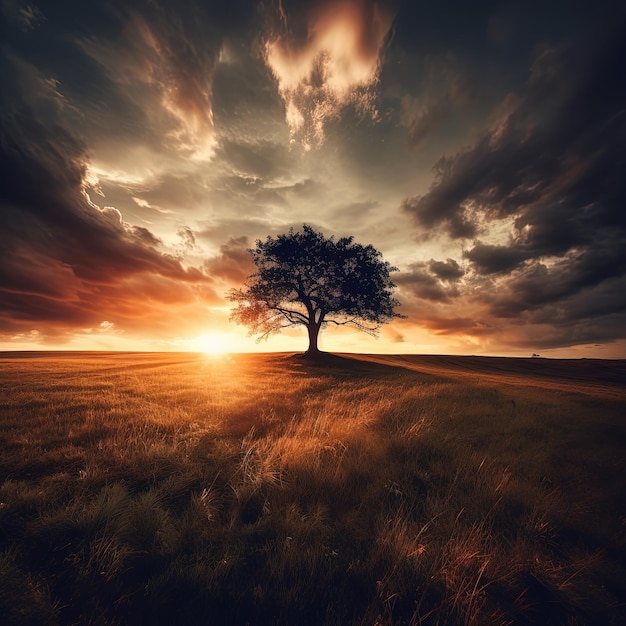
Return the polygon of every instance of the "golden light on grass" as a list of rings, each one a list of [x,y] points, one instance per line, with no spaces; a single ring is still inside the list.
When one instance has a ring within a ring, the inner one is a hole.
[[[196,351],[215,356],[220,356],[232,351],[232,341],[228,334],[214,332],[212,333],[205,334],[195,339],[192,344],[192,348]]]
[[[0,610],[5,624],[86,624],[98,610],[107,624],[136,623],[138,615],[147,615],[154,626],[179,623],[182,597],[194,623],[305,624],[443,624],[472,626],[539,623],[545,614],[553,624],[620,624],[626,569],[623,552],[623,391],[624,365],[620,361],[503,359],[474,357],[387,355],[331,358],[310,362],[283,354],[243,354],[217,362],[182,353],[67,353],[0,354],[0,389],[7,389],[0,412]],[[237,335],[213,331],[198,338],[197,350],[238,349]]]

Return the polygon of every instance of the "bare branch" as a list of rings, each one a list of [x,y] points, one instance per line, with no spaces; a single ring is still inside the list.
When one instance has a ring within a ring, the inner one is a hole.
[[[324,321],[325,324],[333,324],[339,326],[349,325],[354,327],[363,332],[372,336],[376,336],[380,328],[381,324],[378,324],[373,327],[368,326],[353,317],[352,319],[341,321],[333,319],[329,319]]]
[[[275,310],[279,312],[292,324],[301,324],[308,325],[310,319],[301,312],[283,308],[276,306]],[[296,319],[292,319],[293,316]]]

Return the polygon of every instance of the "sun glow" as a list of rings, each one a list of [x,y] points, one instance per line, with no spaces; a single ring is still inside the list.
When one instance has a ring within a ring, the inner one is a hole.
[[[219,333],[210,333],[201,336],[194,340],[193,345],[197,351],[216,356],[228,353],[232,348],[231,342],[227,335]]]

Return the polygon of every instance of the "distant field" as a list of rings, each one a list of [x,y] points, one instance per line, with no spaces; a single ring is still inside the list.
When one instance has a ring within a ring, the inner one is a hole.
[[[623,624],[626,611],[626,361],[523,359],[442,356],[334,355],[313,364],[291,354],[239,355],[217,358],[185,353],[0,353],[0,621],[4,624],[279,624],[380,625]]]

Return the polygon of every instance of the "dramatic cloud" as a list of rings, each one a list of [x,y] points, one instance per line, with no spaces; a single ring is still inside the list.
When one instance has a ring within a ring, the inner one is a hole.
[[[404,318],[387,326],[378,341],[329,328],[324,338],[330,350],[620,356],[626,355],[626,151],[625,12],[620,3],[558,0],[548,3],[421,3],[392,0],[231,0],[227,2],[160,0],[37,0],[0,2],[3,36],[0,46],[0,172],[0,348],[67,347],[134,349],[187,348],[206,333],[224,333],[238,350],[257,349],[244,330],[228,323],[227,292],[254,271],[246,249],[256,240],[308,223],[328,234],[373,244],[399,271],[393,275]],[[260,349],[298,350],[297,336],[289,334]]]
[[[494,224],[512,224],[507,240],[496,242],[476,241],[464,254],[476,274],[475,288],[482,289],[478,276],[511,275],[505,283],[501,279],[495,296],[488,285],[483,293],[495,317],[516,317],[524,312],[562,303],[559,317],[564,324],[568,319],[569,299],[602,287],[605,282],[622,277],[626,268],[626,222],[623,209],[626,198],[626,181],[623,176],[626,160],[623,147],[626,136],[626,86],[622,78],[622,59],[626,54],[626,32],[621,24],[608,33],[586,39],[584,48],[580,41],[558,48],[544,48],[537,56],[523,97],[506,97],[490,130],[472,146],[452,157],[442,157],[435,166],[435,180],[427,193],[404,200],[402,207],[428,235],[442,230],[454,239],[488,235]],[[616,294],[606,302],[609,313],[623,304],[623,297]]]
[[[445,282],[453,282],[459,280],[465,273],[458,263],[458,262],[453,259],[447,259],[445,262],[441,261],[437,261],[433,259],[429,262],[428,266],[431,272],[441,280]]]
[[[480,243],[476,243],[472,249],[466,252],[464,256],[471,261],[474,267],[479,274],[488,275],[503,272],[509,272],[518,266],[528,257],[523,251],[504,245],[489,245]]]
[[[620,212],[616,208],[625,196],[623,180],[617,173],[623,165],[622,143],[624,130],[623,99],[625,88],[622,80],[620,59],[625,51],[624,33],[619,29],[603,42],[592,41],[583,58],[579,43],[559,52],[542,53],[537,60],[525,96],[514,109],[504,108],[505,116],[471,148],[452,157],[442,157],[434,167],[435,181],[428,193],[404,200],[403,207],[422,227],[429,228],[442,226],[452,238],[471,237],[480,231],[481,220],[495,220],[513,216],[516,220],[515,233],[517,245],[547,254],[564,253],[572,246],[585,242],[596,228],[618,225]]]
[[[286,108],[286,117],[293,139],[300,140],[306,148],[318,145],[324,140],[325,128],[328,121],[338,116],[342,108],[351,103],[362,115],[377,116],[374,104],[374,89],[378,81],[383,47],[393,20],[393,12],[380,3],[367,0],[337,0],[312,4],[305,13],[305,34],[295,32],[290,23],[290,17],[280,3],[280,15],[283,21],[283,32],[268,39],[265,48],[265,60],[275,77]]]
[[[174,7],[167,3],[142,6],[132,2],[110,11],[110,18],[120,31],[114,42],[110,41],[110,30],[103,29],[89,37],[77,35],[77,45],[82,52],[94,61],[114,87],[108,93],[117,91],[126,108],[141,107],[140,116],[145,116],[162,130],[162,140],[169,147],[194,160],[207,160],[213,155],[215,147],[215,134],[212,105],[212,81],[220,56],[222,36],[211,24],[210,15],[198,5],[190,2],[183,7]]]
[[[197,30],[202,21],[192,14],[186,25],[178,23],[174,30],[166,14],[151,22],[135,14],[128,37],[143,44],[149,54],[143,53],[143,59],[149,59],[144,68],[144,79],[157,85],[161,93],[162,104],[177,121],[177,126],[168,133],[179,149],[188,151],[191,157],[197,159],[206,159],[212,156],[214,148],[214,131],[211,98],[211,81],[219,56],[219,42],[211,42],[201,47],[194,45],[186,35],[185,29],[191,27]]]
[[[248,252],[250,245],[247,237],[244,236],[236,238],[231,237],[228,242],[220,246],[220,254],[208,260],[205,265],[207,271],[211,276],[218,277],[232,284],[243,284],[246,278],[255,271],[255,267]]]
[[[465,273],[454,259],[449,259],[445,262],[432,260],[428,263],[419,262],[409,265],[408,270],[400,274],[395,280],[397,284],[419,298],[439,302],[448,302],[460,294],[456,284]]]
[[[94,325],[106,317],[110,319],[140,314],[146,302],[140,295],[149,281],[158,284],[150,291],[151,299],[164,303],[188,301],[194,297],[192,285],[206,283],[208,278],[198,269],[184,267],[180,261],[163,250],[160,239],[146,228],[125,222],[120,211],[112,207],[100,207],[93,203],[85,191],[88,153],[85,145],[64,126],[59,116],[58,95],[32,66],[5,56],[2,60],[6,87],[13,97],[10,101],[3,98],[0,133],[0,167],[4,174],[0,219],[0,242],[3,252],[3,261],[0,273],[0,293],[2,297],[0,332],[23,332],[33,325],[45,322],[50,330]],[[38,82],[37,98],[33,98],[31,90]],[[131,292],[131,304],[123,305]]]

